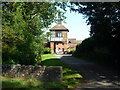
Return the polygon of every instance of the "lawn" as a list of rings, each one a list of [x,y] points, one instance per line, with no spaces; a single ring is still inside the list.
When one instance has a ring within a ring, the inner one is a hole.
[[[79,73],[75,71],[67,65],[62,62],[62,61],[57,58],[56,58],[54,54],[45,54],[43,55],[42,56],[42,60],[41,65],[50,66],[62,66],[63,68],[63,73],[62,71],[63,75],[63,79],[61,87],[66,88],[72,88],[78,85],[78,83],[79,85],[82,80],[82,77]],[[63,87],[64,86],[66,87]]]
[[[45,66],[62,66],[63,68],[62,74],[63,72],[62,82],[52,82],[48,83],[39,81],[41,80],[34,79],[24,78],[26,79],[14,78],[10,78],[2,77],[2,81],[3,85],[2,83],[3,88],[73,88],[81,84],[79,83],[82,81],[82,77],[79,73],[75,71],[71,68],[65,64],[60,60],[57,58],[56,58],[54,54],[45,54],[43,55],[42,56],[42,60],[40,65]]]
[[[57,58],[56,57],[54,54],[45,54],[43,55],[42,56],[42,60],[41,65],[43,66],[64,66],[65,64],[60,60]],[[63,64],[64,64],[64,65],[63,65]]]

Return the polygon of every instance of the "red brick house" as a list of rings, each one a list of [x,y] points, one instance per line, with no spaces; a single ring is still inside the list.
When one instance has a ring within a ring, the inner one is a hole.
[[[57,24],[58,25],[56,25],[50,29],[51,34],[50,39],[50,47],[52,51],[52,53],[62,52],[67,51],[67,50],[70,45],[70,48],[72,44],[73,47],[76,47],[76,41],[75,40],[77,39],[68,39],[68,34],[69,30],[63,25],[62,24],[60,19]],[[69,43],[70,40],[72,43]]]
[[[68,46],[69,48],[73,48],[76,49],[77,42],[76,38],[68,38]]]
[[[63,25],[62,24],[60,20],[59,20],[57,25],[56,25],[50,29],[51,34],[50,41],[50,47],[52,51],[52,53],[59,52],[59,51],[63,52],[67,50],[68,46],[68,34],[69,30]]]

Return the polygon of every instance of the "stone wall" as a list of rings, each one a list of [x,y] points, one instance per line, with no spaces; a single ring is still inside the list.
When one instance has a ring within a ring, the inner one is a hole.
[[[43,66],[39,66],[25,65],[2,65],[2,76],[14,78],[16,77],[23,78],[36,78],[46,82],[52,82],[50,81],[60,82],[62,78],[62,67],[60,66],[48,66],[50,67]]]

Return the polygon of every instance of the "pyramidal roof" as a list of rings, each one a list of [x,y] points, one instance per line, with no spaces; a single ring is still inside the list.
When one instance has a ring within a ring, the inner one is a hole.
[[[50,31],[53,30],[66,31],[70,31],[63,25],[56,25],[50,29]]]
[[[49,30],[52,31],[50,30],[62,31],[68,31],[69,33],[69,30],[63,25],[62,24],[62,20],[61,19],[57,19],[57,25],[56,25]]]

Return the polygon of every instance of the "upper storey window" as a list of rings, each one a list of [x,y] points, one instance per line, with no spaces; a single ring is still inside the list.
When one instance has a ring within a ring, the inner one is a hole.
[[[56,32],[56,35],[54,36],[59,37],[63,37],[62,32]]]

